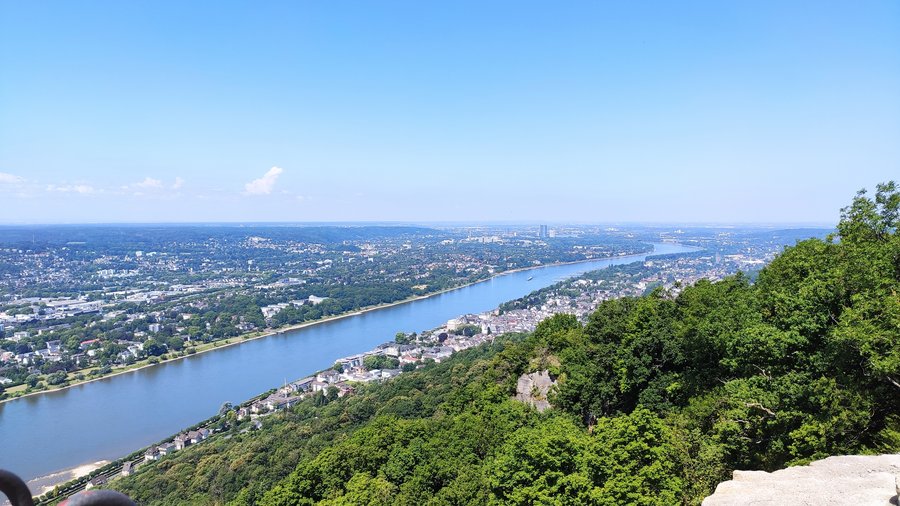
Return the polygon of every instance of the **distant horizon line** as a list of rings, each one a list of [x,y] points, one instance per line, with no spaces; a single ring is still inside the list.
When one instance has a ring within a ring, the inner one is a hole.
[[[0,227],[107,226],[231,226],[239,227],[246,226],[387,226],[399,227],[404,226],[537,226],[543,225],[552,226],[602,226],[687,227],[718,228],[743,227],[771,228],[776,227],[812,228],[834,229],[836,224],[824,222],[789,221],[779,222],[764,221],[754,222],[676,221],[593,221],[525,220],[444,220],[422,221],[386,220],[340,220],[338,221],[198,221],[172,222],[168,221],[88,222],[0,222]]]

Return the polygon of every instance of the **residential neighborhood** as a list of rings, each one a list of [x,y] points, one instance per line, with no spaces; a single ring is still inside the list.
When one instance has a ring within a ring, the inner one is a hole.
[[[650,246],[631,233],[592,227],[561,228],[553,237],[538,227],[466,227],[442,229],[415,227],[172,227],[145,234],[139,229],[83,226],[74,231],[65,227],[9,228],[0,238],[0,399],[68,385],[144,365],[205,351],[212,344],[264,334],[287,327],[424,295],[486,279],[504,271],[562,262],[582,261],[648,251]]]

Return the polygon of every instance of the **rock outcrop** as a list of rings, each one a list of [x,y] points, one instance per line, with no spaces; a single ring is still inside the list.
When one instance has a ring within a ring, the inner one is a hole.
[[[813,462],[807,466],[795,466],[770,473],[762,471],[734,471],[732,480],[720,483],[713,494],[703,501],[702,506],[739,506],[743,505],[766,506],[798,506],[802,505],[829,506],[884,506],[897,505],[900,482],[900,454],[874,456],[836,456]]]
[[[540,412],[542,412],[551,406],[547,399],[548,393],[550,389],[555,383],[547,370],[521,375],[517,383],[517,389],[516,400],[532,405]]]

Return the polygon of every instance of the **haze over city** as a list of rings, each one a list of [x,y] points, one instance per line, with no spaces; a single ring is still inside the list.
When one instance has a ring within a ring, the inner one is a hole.
[[[0,7],[0,193],[4,203],[0,223],[404,221],[750,222],[833,223],[850,193],[896,176],[900,151],[900,5],[895,2],[810,3],[798,2],[651,2],[635,5],[579,2],[550,6],[534,2],[410,2],[337,4],[280,2],[223,6],[220,2],[178,4],[102,2],[4,2]]]

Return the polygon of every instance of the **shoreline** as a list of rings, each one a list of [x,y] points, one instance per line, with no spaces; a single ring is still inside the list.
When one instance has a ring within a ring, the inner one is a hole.
[[[156,364],[146,364],[130,369],[113,372],[104,376],[80,381],[56,388],[47,389],[1,400],[0,405],[9,402],[49,393],[58,392],[75,387],[152,367],[170,363],[187,358],[251,341],[300,329],[384,309],[425,299],[492,280],[499,277],[525,271],[548,267],[568,265],[641,256],[654,254],[652,250],[647,252],[572,261],[551,263],[527,267],[522,267],[494,274],[484,279],[430,293],[409,297],[396,301],[363,308],[354,311],[331,316],[267,331],[261,334],[251,337],[247,334],[212,342],[207,344],[219,343],[201,351],[167,359]],[[233,340],[233,342],[223,342],[227,340]]]
[[[502,272],[481,280],[427,294],[417,296],[394,302],[366,308],[349,313],[331,316],[327,318],[294,325],[280,329],[273,330],[260,335],[215,347],[208,348],[204,352],[259,338],[283,333],[289,330],[293,330],[353,316],[406,303],[431,297],[481,283],[506,275],[548,267],[579,264],[600,261],[623,259],[642,256],[648,257],[654,254],[655,249],[648,252],[636,253],[611,257],[588,259],[566,262],[560,262],[520,268]],[[64,483],[68,484],[109,464],[109,460],[91,464],[85,464],[55,472],[49,475],[28,481],[29,487],[36,491],[36,488],[31,485],[35,482],[55,477],[63,476],[67,473],[72,473],[71,477],[63,482],[55,482],[51,485],[44,485],[33,497],[38,497],[52,490],[56,486]],[[127,371],[122,371],[115,374],[121,374],[158,364],[149,364]],[[75,471],[80,469],[84,470],[80,475],[76,475]],[[687,247],[698,251],[703,248]],[[176,360],[185,356],[172,359]],[[36,392],[35,394],[47,392]]]
[[[45,476],[38,477],[28,481],[27,484],[32,493],[33,497],[38,497],[52,491],[55,487],[83,477],[107,465],[112,461],[104,460],[94,462],[87,463],[58,471]]]

